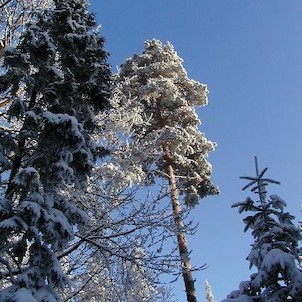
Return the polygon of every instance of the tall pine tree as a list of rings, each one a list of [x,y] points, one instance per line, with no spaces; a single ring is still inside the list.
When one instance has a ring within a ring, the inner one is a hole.
[[[186,228],[181,207],[182,199],[188,207],[194,207],[202,197],[218,193],[218,189],[212,184],[211,177],[212,168],[207,159],[208,152],[214,150],[215,144],[207,140],[203,134],[197,128],[200,122],[194,108],[198,106],[203,106],[207,104],[207,89],[205,85],[189,79],[185,70],[182,65],[182,60],[174,50],[171,44],[163,45],[157,40],[153,40],[145,42],[145,49],[142,54],[133,56],[122,65],[116,80],[116,85],[112,99],[112,105],[114,109],[110,117],[117,130],[124,135],[129,136],[128,142],[123,149],[116,152],[117,161],[122,167],[126,167],[134,176],[134,180],[143,179],[147,183],[152,183],[157,176],[168,181],[175,226],[175,233],[177,237],[182,270],[188,301],[192,302],[196,301],[196,296],[188,248],[185,236]]]
[[[16,48],[6,47],[4,53],[5,74],[0,77],[0,92],[3,97],[8,97],[13,100],[7,111],[3,113],[0,133],[1,145],[0,152],[2,187],[0,205],[0,273],[3,285],[0,294],[0,301],[60,301],[58,290],[63,289],[67,282],[56,257],[56,252],[64,248],[73,237],[73,225],[83,223],[86,215],[61,193],[67,186],[85,186],[86,178],[93,166],[97,150],[90,136],[94,128],[94,114],[106,106],[109,89],[110,72],[106,60],[107,55],[103,48],[104,40],[99,35],[93,15],[88,12],[87,0],[56,0],[54,9],[37,12],[33,22],[29,23]],[[25,93],[19,94],[21,88]]]

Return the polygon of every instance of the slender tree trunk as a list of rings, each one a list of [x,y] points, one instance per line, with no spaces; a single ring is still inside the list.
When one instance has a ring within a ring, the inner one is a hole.
[[[165,155],[165,159],[166,163],[165,166],[166,172],[168,176],[172,205],[173,211],[174,221],[178,229],[177,237],[180,257],[182,266],[182,273],[185,285],[187,300],[189,302],[197,302],[196,292],[194,284],[194,280],[192,275],[192,271],[186,239],[183,231],[184,227],[184,223],[181,216],[181,208],[179,200],[175,177],[171,160],[170,151],[168,143],[165,143],[163,147]]]
[[[173,213],[174,219],[175,224],[178,230],[177,237],[179,253],[181,261],[182,269],[182,273],[185,286],[186,294],[187,298],[187,302],[197,302],[196,292],[194,282],[189,254],[188,249],[187,242],[184,231],[185,226],[182,217],[181,208],[179,200],[178,191],[175,178],[171,157],[170,147],[168,142],[163,144],[164,157],[165,161],[165,170],[168,176],[169,186],[170,190]],[[160,128],[162,128],[166,125],[162,114],[161,105],[160,99],[157,103],[157,112],[159,123]]]

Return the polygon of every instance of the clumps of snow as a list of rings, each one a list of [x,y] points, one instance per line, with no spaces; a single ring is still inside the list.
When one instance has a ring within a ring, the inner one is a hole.
[[[245,189],[250,187],[252,192],[258,193],[259,200],[254,201],[249,197],[243,202],[236,203],[232,207],[239,207],[239,212],[248,211],[253,214],[244,219],[244,223],[246,224],[245,231],[250,229],[255,240],[250,253],[247,259],[250,261],[250,268],[254,266],[257,268],[257,272],[251,275],[250,281],[241,282],[239,290],[232,292],[224,302],[240,301],[248,296],[253,301],[281,302],[291,300],[302,301],[302,272],[298,265],[299,262],[298,243],[302,238],[300,230],[291,221],[295,218],[284,210],[286,206],[286,202],[277,195],[271,195],[267,201],[266,196],[266,186],[270,183],[279,184],[279,182],[262,177],[267,169],[264,169],[260,174],[258,171],[257,159],[256,161],[256,169],[257,173],[256,177],[242,177],[250,182],[243,188]]]
[[[247,296],[249,295],[242,295],[238,297],[233,297],[238,293],[236,292],[235,292],[228,295],[228,299],[225,299],[220,302],[254,302],[254,299],[253,301],[252,297]]]
[[[21,302],[25,302],[23,301],[30,302],[39,302],[39,300],[34,297],[31,290],[23,287],[24,288],[20,288],[11,296],[13,297],[7,297],[7,301],[5,297],[2,298],[0,293],[0,295],[1,301],[5,302],[11,300],[9,301]]]
[[[280,197],[277,195],[274,194],[270,196],[271,200],[271,203],[274,208],[282,210],[287,206],[286,202]]]
[[[39,183],[39,174],[37,170],[35,168],[31,167],[25,167],[25,168],[18,172],[16,176],[14,177],[13,181],[16,186],[20,187],[33,186]]]

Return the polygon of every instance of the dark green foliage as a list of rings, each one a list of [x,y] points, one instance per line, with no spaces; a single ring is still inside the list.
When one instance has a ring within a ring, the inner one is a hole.
[[[95,161],[96,149],[90,137],[95,127],[94,114],[106,107],[110,86],[110,72],[106,60],[107,54],[103,49],[104,40],[98,34],[94,17],[87,11],[87,0],[56,0],[54,9],[42,11],[35,14],[34,21],[29,23],[16,48],[6,48],[3,55],[6,71],[0,78],[0,93],[3,100],[8,100],[9,108],[3,112],[1,121],[4,126],[0,133],[0,158],[3,183],[0,202],[0,275],[4,290],[0,291],[0,301],[18,301],[19,294],[29,297],[27,301],[59,301],[59,296],[54,290],[62,289],[67,282],[54,253],[65,247],[69,240],[73,238],[73,224],[85,222],[85,215],[73,205],[72,201],[64,198],[61,192],[67,186],[85,186],[85,181]]]

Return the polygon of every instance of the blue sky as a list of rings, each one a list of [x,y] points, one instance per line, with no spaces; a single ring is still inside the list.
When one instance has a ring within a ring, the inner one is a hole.
[[[260,167],[269,167],[267,176],[280,181],[282,186],[272,186],[269,191],[282,197],[288,204],[287,210],[301,220],[302,188],[302,101],[302,0],[285,1],[277,0],[216,0],[155,0],[151,1],[131,0],[115,0],[109,1],[91,0],[91,10],[96,13],[97,20],[102,26],[102,34],[106,40],[106,49],[111,55],[109,61],[114,70],[133,54],[142,52],[145,40],[156,38],[163,42],[170,41],[184,61],[184,65],[190,78],[207,84],[210,90],[208,106],[197,111],[202,122],[201,131],[205,133],[207,138],[217,142],[218,146],[216,151],[210,154],[209,160],[213,166],[213,180],[220,188],[221,192],[219,196],[205,198],[191,214],[199,224],[197,234],[189,238],[189,246],[192,250],[192,261],[194,265],[208,264],[208,269],[195,274],[199,300],[204,301],[203,281],[208,278],[217,301],[223,300],[230,291],[238,288],[239,282],[249,278],[248,263],[245,259],[249,251],[252,240],[251,235],[243,233],[243,215],[239,215],[236,209],[231,208],[231,203],[245,199],[248,193],[240,191],[244,184],[238,176],[247,175],[254,175],[254,155],[258,156]],[[181,279],[175,286],[174,292],[180,301],[185,301]]]

